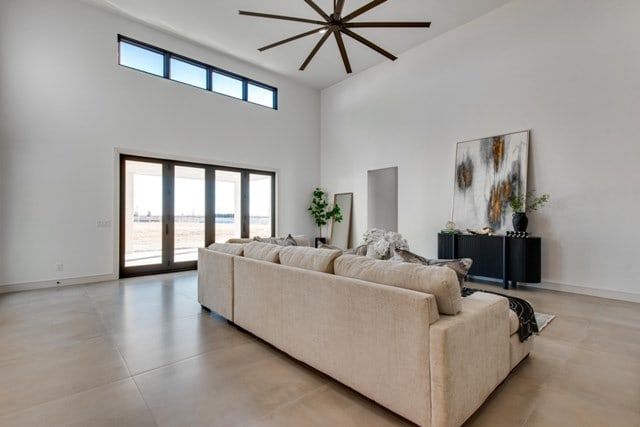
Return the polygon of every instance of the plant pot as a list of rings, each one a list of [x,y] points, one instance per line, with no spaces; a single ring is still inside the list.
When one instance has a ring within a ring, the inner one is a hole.
[[[528,219],[525,212],[514,212],[513,215],[512,219],[512,223],[513,227],[516,232],[526,232],[526,231],[528,224]]]
[[[318,247],[320,243],[326,244],[327,242],[327,238],[325,237],[315,237],[315,248],[319,248]]]

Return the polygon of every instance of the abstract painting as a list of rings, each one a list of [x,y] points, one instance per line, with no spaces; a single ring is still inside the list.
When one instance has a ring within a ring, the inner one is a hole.
[[[452,212],[452,218],[457,228],[463,230],[470,229],[475,230],[491,226],[497,234],[504,234],[510,222],[509,200],[512,195],[522,192],[526,193],[529,135],[529,130],[458,143],[456,149],[454,194]]]

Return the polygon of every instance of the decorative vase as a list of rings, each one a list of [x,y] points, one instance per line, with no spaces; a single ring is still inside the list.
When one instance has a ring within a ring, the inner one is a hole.
[[[320,243],[325,244],[327,243],[327,238],[325,237],[315,237],[315,248],[318,248]]]
[[[528,224],[528,219],[525,212],[514,212],[512,218],[512,224],[515,231],[520,232],[526,232],[526,231]]]

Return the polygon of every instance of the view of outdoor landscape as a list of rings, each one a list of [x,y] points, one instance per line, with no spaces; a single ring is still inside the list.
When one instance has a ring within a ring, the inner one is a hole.
[[[163,213],[162,164],[156,163],[126,160],[125,164],[126,174],[125,218],[125,267],[158,264],[162,263]],[[197,260],[197,248],[205,246],[205,169],[200,167],[175,166],[174,171],[174,245],[173,262]],[[241,236],[240,210],[241,194],[241,172],[218,170],[215,176],[215,242],[223,242],[231,238]],[[251,174],[249,183],[250,215],[249,226],[251,236],[271,236],[271,175]]]

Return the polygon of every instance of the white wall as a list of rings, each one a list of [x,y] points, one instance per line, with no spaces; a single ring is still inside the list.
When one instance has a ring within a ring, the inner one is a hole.
[[[354,216],[356,241],[366,229],[366,170],[394,166],[399,166],[399,228],[416,252],[434,258],[437,254],[437,232],[450,217],[453,186],[453,168],[456,142],[532,128],[529,187],[551,195],[551,204],[530,216],[530,230],[543,238],[543,287],[640,301],[640,284],[634,268],[638,259],[640,192],[638,121],[640,114],[640,4],[637,0],[516,0],[487,15],[404,54],[395,63],[388,62],[322,91],[322,185],[335,192],[354,191]]]
[[[273,74],[74,0],[2,0],[0,11],[0,285],[45,281],[115,274],[117,238],[117,200],[115,149],[204,162],[240,165],[278,171],[278,230],[314,234],[313,222],[306,211],[311,192],[319,182],[319,138],[320,96],[318,91],[305,88]],[[279,110],[275,111],[117,66],[117,33],[123,34],[276,86],[279,90]],[[113,228],[97,228],[97,220],[112,220]],[[55,271],[58,263],[64,264],[64,272]]]

